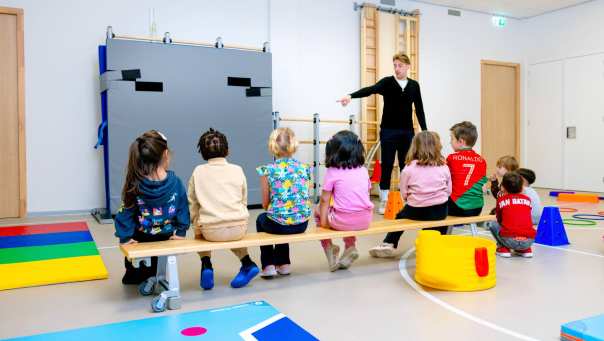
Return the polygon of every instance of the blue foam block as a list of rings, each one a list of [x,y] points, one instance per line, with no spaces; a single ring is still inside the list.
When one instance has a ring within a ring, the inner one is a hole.
[[[58,233],[38,234],[0,237],[0,248],[8,248],[21,247],[38,246],[62,244],[86,242],[93,241],[93,239],[89,231],[79,231],[75,232],[66,232]]]
[[[564,324],[561,328],[561,340],[575,341],[579,340],[584,341],[604,341],[604,315],[599,315],[597,316]]]
[[[549,195],[553,197],[558,197],[560,193],[561,194],[575,194],[575,192],[573,191],[551,191],[550,190]]]

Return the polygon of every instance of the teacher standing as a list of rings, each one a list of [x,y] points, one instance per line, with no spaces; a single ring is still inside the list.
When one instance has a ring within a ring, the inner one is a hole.
[[[395,156],[398,152],[398,161],[401,172],[405,165],[404,161],[414,135],[412,103],[414,105],[417,118],[422,130],[427,130],[419,83],[407,77],[410,66],[410,58],[401,52],[393,56],[393,64],[395,75],[383,78],[374,85],[363,88],[342,98],[338,101],[344,106],[348,105],[352,98],[361,98],[376,94],[382,95],[384,104],[380,128],[381,160],[382,164],[380,186],[380,204],[378,210],[379,214],[384,214],[387,199],[390,187],[392,170],[394,165]]]

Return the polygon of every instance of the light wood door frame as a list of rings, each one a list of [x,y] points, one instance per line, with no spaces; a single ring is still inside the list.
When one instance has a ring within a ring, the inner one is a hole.
[[[9,15],[15,15],[17,20],[17,54],[18,73],[17,77],[18,95],[18,140],[19,146],[18,150],[19,156],[19,217],[26,217],[27,203],[26,160],[25,131],[25,96],[24,75],[25,71],[24,56],[24,14],[23,9],[18,8],[0,7],[0,14]]]
[[[481,153],[484,153],[484,141],[482,132],[484,131],[484,123],[486,119],[486,104],[484,100],[485,91],[485,67],[489,65],[510,67],[515,69],[515,76],[516,82],[515,86],[516,90],[515,117],[515,123],[516,131],[515,142],[516,146],[515,151],[516,157],[520,162],[521,158],[521,148],[520,143],[521,129],[520,118],[521,104],[520,96],[521,92],[520,85],[520,64],[516,63],[503,62],[490,60],[481,60]]]

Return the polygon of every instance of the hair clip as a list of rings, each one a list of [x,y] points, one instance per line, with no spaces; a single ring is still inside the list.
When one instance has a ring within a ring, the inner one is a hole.
[[[167,139],[165,135],[159,131],[156,132],[162,137],[162,138],[166,143],[167,141]]]

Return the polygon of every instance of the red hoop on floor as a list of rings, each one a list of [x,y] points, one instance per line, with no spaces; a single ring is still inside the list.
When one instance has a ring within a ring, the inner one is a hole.
[[[578,210],[574,208],[568,207],[560,207],[559,210],[562,213],[571,213],[578,212]],[[603,213],[604,213],[604,212],[600,212]]]

